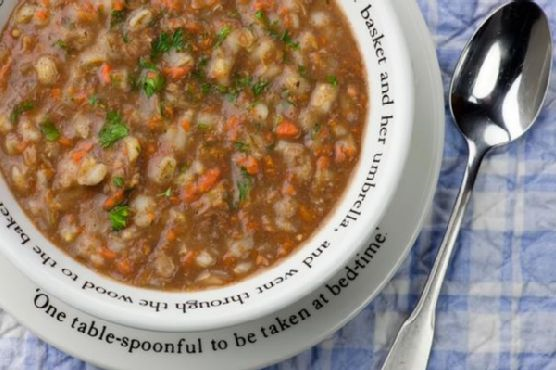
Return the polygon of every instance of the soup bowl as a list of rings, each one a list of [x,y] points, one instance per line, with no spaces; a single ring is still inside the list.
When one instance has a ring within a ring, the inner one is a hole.
[[[406,162],[412,127],[414,93],[411,63],[406,43],[393,8],[388,0],[339,1],[340,7],[347,17],[360,48],[368,79],[370,107],[362,140],[362,148],[359,161],[352,173],[348,188],[338,200],[335,208],[310,239],[273,267],[228,286],[196,292],[172,292],[138,288],[118,282],[97,273],[78,263],[46,239],[34,226],[17,203],[5,181],[0,181],[0,218],[5,227],[0,228],[0,251],[14,265],[36,284],[38,288],[91,315],[123,325],[145,330],[175,332],[194,332],[218,329],[270,315],[304,297],[325,283],[360,251],[363,262],[371,264],[374,254],[380,253],[380,237],[370,240],[393,197]],[[0,0],[0,28],[4,25],[16,4],[16,0]],[[371,247],[362,248],[372,242]]]

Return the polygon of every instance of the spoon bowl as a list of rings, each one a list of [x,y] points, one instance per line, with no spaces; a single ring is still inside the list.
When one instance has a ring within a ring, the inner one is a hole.
[[[518,139],[531,127],[542,107],[548,86],[552,54],[552,44],[548,19],[542,10],[536,3],[529,1],[515,1],[503,7],[485,22],[465,48],[455,71],[451,87],[451,112],[464,136],[473,143],[489,147],[505,144]]]

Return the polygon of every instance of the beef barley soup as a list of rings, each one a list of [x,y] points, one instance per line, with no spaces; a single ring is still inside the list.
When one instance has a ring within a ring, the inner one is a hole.
[[[279,262],[314,233],[346,189],[351,172],[358,160],[368,105],[367,82],[361,55],[346,18],[333,0],[102,0],[25,0],[17,5],[0,38],[0,168],[17,200],[40,231],[65,252],[92,269],[131,285],[168,290],[198,290],[232,283]]]

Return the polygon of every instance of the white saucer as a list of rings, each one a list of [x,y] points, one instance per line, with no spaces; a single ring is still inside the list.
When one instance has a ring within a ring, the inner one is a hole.
[[[256,368],[288,358],[319,342],[342,326],[357,314],[375,296],[394,273],[416,239],[433,198],[440,166],[444,139],[444,114],[443,91],[434,46],[416,3],[412,0],[391,0],[397,8],[412,51],[415,73],[417,94],[415,123],[417,128],[414,132],[409,161],[395,199],[376,233],[377,244],[349,263],[351,273],[345,270],[308,297],[275,315],[243,325],[218,331],[198,334],[160,333],[141,331],[101,321],[74,309],[51,297],[47,300],[35,286],[4,259],[0,258],[0,305],[21,323],[47,342],[76,357],[105,368],[130,369],[134,370],[160,368],[169,369],[211,369],[218,368],[233,369]],[[195,346],[198,353],[200,341],[203,353],[185,354],[185,345]],[[133,340],[143,346],[130,353],[129,345]],[[342,282],[346,286],[335,296]],[[357,275],[354,281],[347,280]],[[164,353],[166,349],[175,353]],[[81,326],[85,333],[78,331]],[[181,343],[182,353],[178,353]]]

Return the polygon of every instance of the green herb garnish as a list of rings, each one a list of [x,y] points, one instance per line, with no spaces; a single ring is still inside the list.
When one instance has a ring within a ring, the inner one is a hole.
[[[255,15],[256,18],[261,21],[264,21],[266,17],[265,13],[262,11],[260,10],[256,12]]]
[[[54,124],[50,119],[46,119],[40,126],[41,131],[44,136],[45,136],[46,140],[50,142],[54,142],[58,140],[61,136],[60,131],[56,128]]]
[[[163,75],[159,71],[155,71],[150,70],[146,74],[141,84],[144,91],[148,97],[152,97],[155,94],[163,90],[165,86],[166,81]]]
[[[126,17],[126,11],[124,10],[112,10],[111,13],[110,23],[111,27],[114,27],[124,22],[124,21]]]
[[[210,83],[206,82],[205,82],[201,84],[201,91],[202,91],[204,95],[206,95],[210,93],[212,89],[212,85]]]
[[[119,112],[112,111],[107,114],[106,121],[103,127],[98,134],[100,143],[103,148],[108,148],[118,141],[128,136],[129,131],[128,127],[124,124],[122,116]]]
[[[333,75],[329,75],[328,77],[327,75],[326,81],[333,86],[336,87],[338,86],[338,82],[337,77]]]
[[[269,83],[268,81],[260,80],[259,81],[252,85],[251,89],[256,98],[263,94],[266,89],[269,85]]]
[[[201,131],[208,131],[210,128],[211,127],[207,124],[203,123],[198,123],[197,125],[197,129]]]
[[[186,44],[185,37],[183,29],[179,29],[174,32],[174,33],[172,37],[172,45],[175,50],[179,52],[181,52],[185,50]]]
[[[228,26],[225,26],[218,32],[216,40],[215,47],[219,47],[227,38],[231,33],[232,32],[232,28]]]
[[[35,103],[30,101],[26,101],[16,105],[13,109],[10,116],[10,120],[13,124],[17,123],[20,117],[26,112],[30,111],[35,108]]]
[[[172,188],[168,188],[167,190],[157,195],[159,195],[159,196],[168,198],[172,196]]]
[[[245,202],[247,200],[252,189],[253,184],[252,183],[252,179],[245,168],[241,169],[242,176],[240,180],[236,182],[237,190],[238,188],[239,198],[239,203],[241,204]]]
[[[249,151],[249,145],[246,143],[238,141],[234,142],[234,147],[239,151],[243,153],[248,153]]]
[[[119,188],[123,188],[125,184],[125,180],[121,177],[114,177],[112,181],[112,182],[115,186]]]
[[[70,51],[69,50],[69,47],[67,43],[63,40],[60,39],[53,43],[54,46],[58,47],[66,52]]]
[[[97,95],[96,94],[89,97],[88,100],[89,105],[95,106],[99,104],[99,99]]]
[[[280,39],[289,47],[295,50],[298,50],[300,47],[299,42],[295,42],[291,37],[288,30],[285,30]]]
[[[171,35],[165,32],[162,32],[159,37],[153,40],[151,44],[151,59],[155,60],[163,54],[169,52],[173,49],[177,51],[183,51],[185,48],[185,37],[183,29],[178,29]]]
[[[129,206],[124,205],[120,205],[111,209],[109,213],[109,218],[111,222],[113,231],[120,231],[126,228],[128,224],[128,219],[130,215],[130,210]]]

